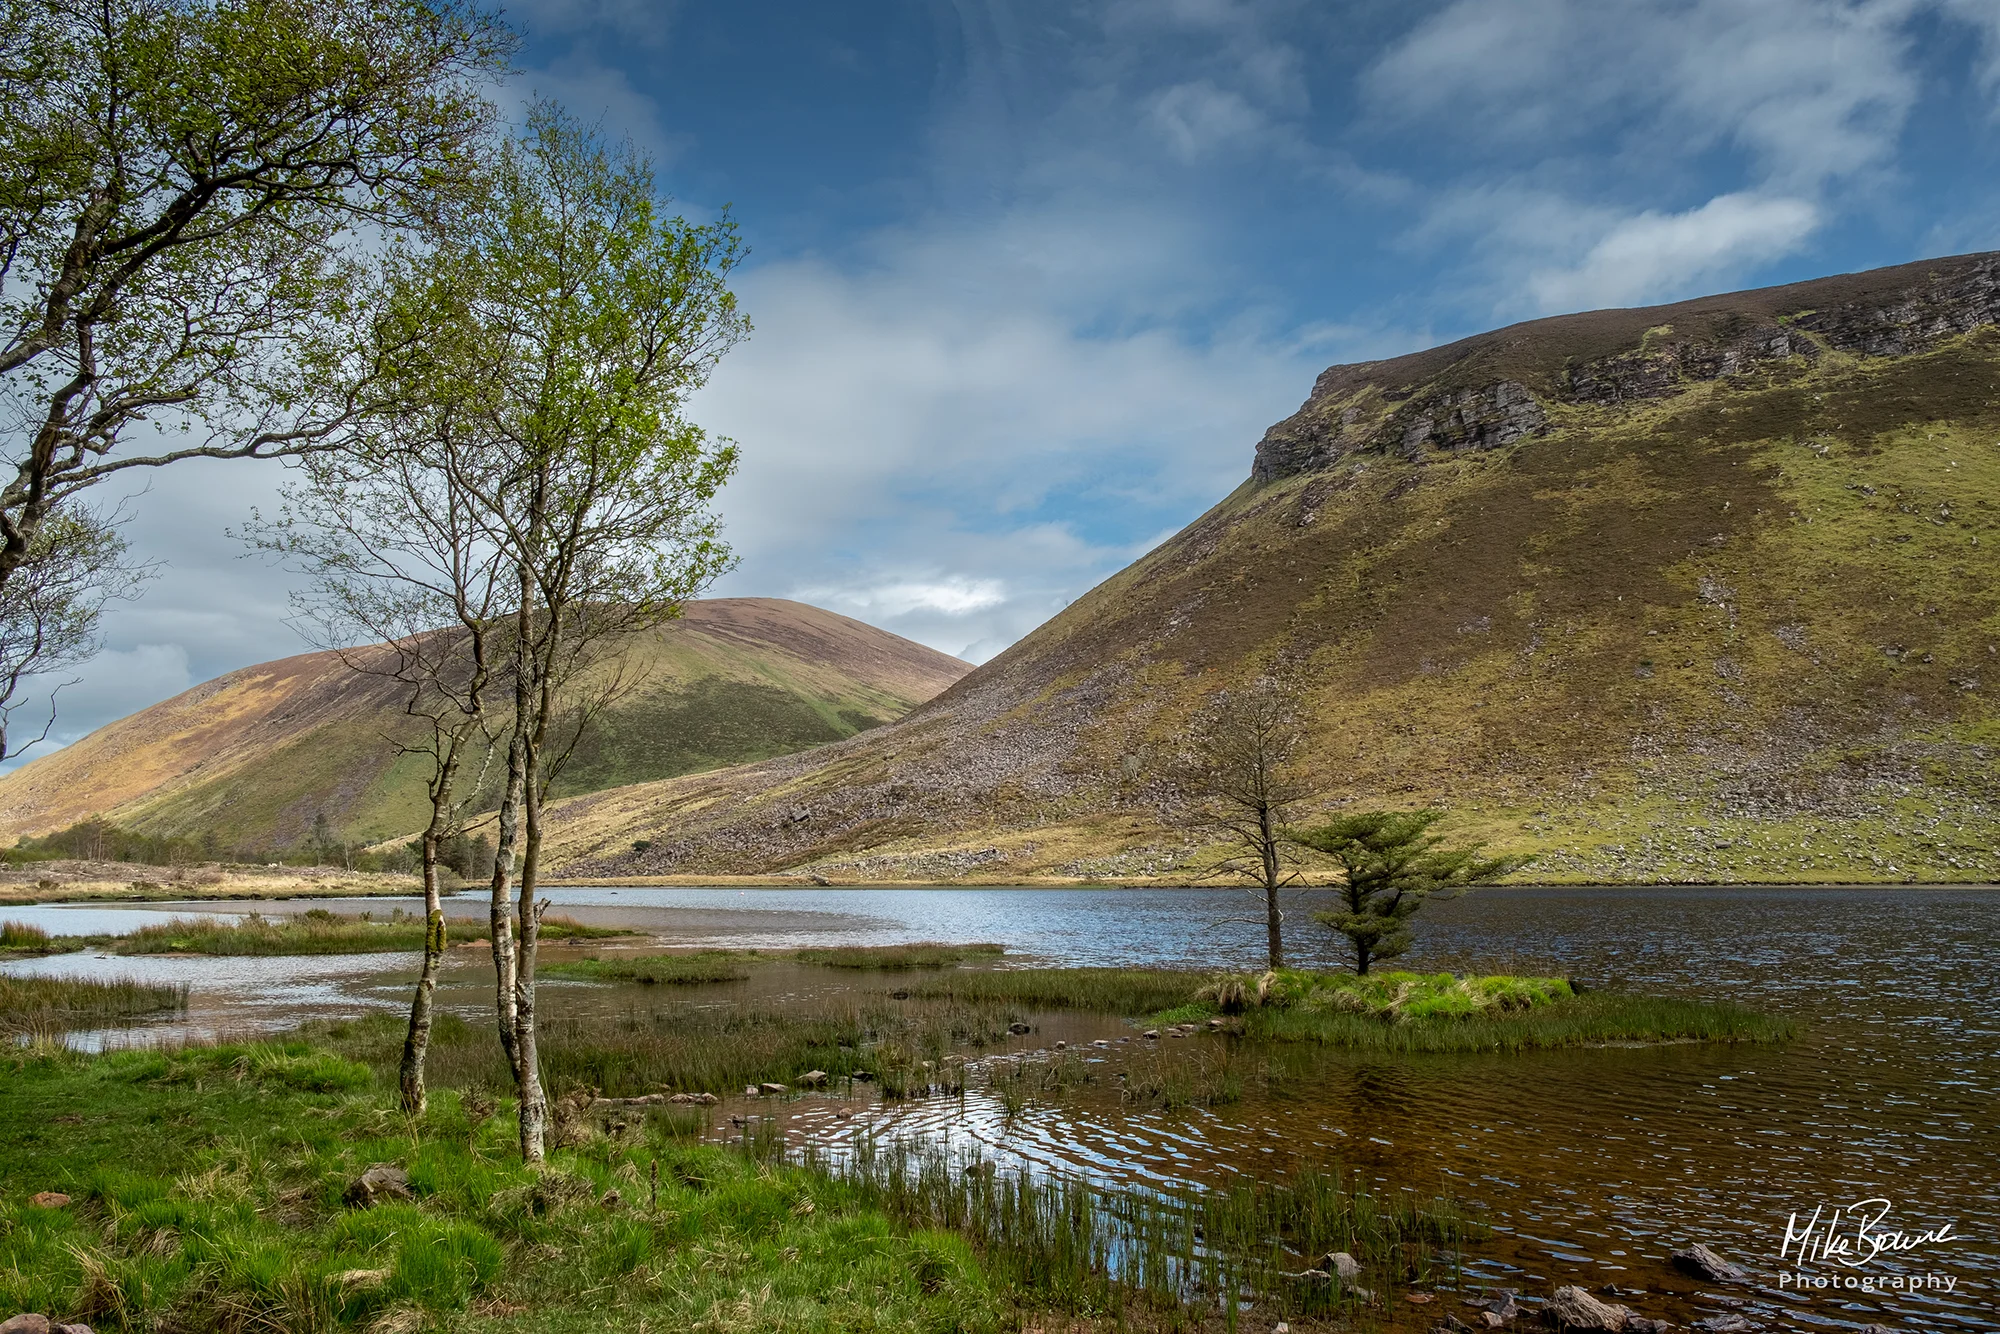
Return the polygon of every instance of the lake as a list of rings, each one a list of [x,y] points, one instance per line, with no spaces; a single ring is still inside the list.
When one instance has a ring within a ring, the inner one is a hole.
[[[857,1117],[887,1132],[947,1141],[992,1158],[1126,1182],[1209,1181],[1334,1161],[1388,1189],[1447,1193],[1474,1205],[1494,1229],[1468,1259],[1469,1277],[1538,1294],[1557,1282],[1648,1294],[1618,1299],[1677,1322],[1739,1310],[1761,1324],[1804,1329],[1996,1329],[2000,1236],[2000,891],[1986,888],[1522,888],[1489,889],[1426,909],[1407,967],[1423,970],[1554,973],[1603,987],[1737,1000],[1801,1020],[1802,1036],[1782,1046],[1681,1045],[1486,1056],[1387,1058],[1291,1046],[1257,1054],[1280,1078],[1249,1082],[1242,1102],[1169,1114],[1124,1108],[1113,1093],[1029,1107],[1011,1120],[975,1080],[964,1099],[924,1099]],[[554,911],[589,922],[635,926],[672,945],[739,946],[994,940],[1037,962],[1251,968],[1260,966],[1262,929],[1249,896],[1227,890],[741,889],[553,888]],[[4,964],[7,971],[110,973],[191,981],[195,1007],[164,1032],[223,1034],[363,1008],[403,1006],[413,966],[399,958],[195,959],[58,956]],[[1810,1276],[1935,1275],[1955,1281],[1953,1292],[1705,1288],[1666,1269],[1667,1251],[1700,1240],[1774,1279],[1788,1221],[1875,1198],[1876,1232],[1950,1229],[1950,1236],[1855,1269],[1817,1263]],[[195,911],[292,913],[315,905],[294,902],[6,909],[4,915],[61,931],[112,930]],[[484,954],[457,950],[440,993],[445,1005],[479,1022],[490,1012]],[[547,983],[545,1009],[555,1014],[650,1005],[643,989]],[[833,1116],[834,1101],[807,1097],[781,1105],[790,1136],[836,1146],[857,1124]],[[1288,932],[1296,963],[1338,960],[1302,899]],[[1117,1026],[1052,1015],[1020,1048],[1108,1033]],[[483,899],[450,899],[452,917],[484,921]],[[338,911],[391,911],[395,900],[325,902]]]

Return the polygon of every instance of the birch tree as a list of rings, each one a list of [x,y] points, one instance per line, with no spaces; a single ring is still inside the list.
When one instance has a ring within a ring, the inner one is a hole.
[[[1265,927],[1268,968],[1279,969],[1284,963],[1282,890],[1297,879],[1295,854],[1281,831],[1294,805],[1310,794],[1294,767],[1304,741],[1291,700],[1276,684],[1266,681],[1220,696],[1197,725],[1192,788],[1201,802],[1201,822],[1221,837],[1227,851],[1208,874],[1231,875],[1252,881],[1262,909],[1259,921]]]
[[[428,255],[420,252],[394,262],[374,336],[394,351],[382,388],[393,409],[379,413],[340,449],[298,459],[278,518],[251,524],[249,539],[311,576],[311,585],[293,598],[300,626],[315,643],[337,650],[352,669],[397,680],[415,733],[384,738],[395,750],[424,762],[428,818],[418,841],[427,930],[399,1071],[400,1099],[406,1113],[420,1115],[427,1102],[425,1070],[437,973],[446,943],[441,884],[444,850],[466,833],[471,809],[483,791],[496,733],[505,730],[505,710],[494,708],[511,660],[512,600],[519,586],[512,563],[492,537],[461,480],[493,457],[483,417],[464,398],[449,340],[463,327],[448,316],[458,295],[429,271]]]
[[[500,1038],[516,1078],[523,1158],[540,1161],[548,1112],[537,1059],[536,967],[543,903],[537,900],[549,791],[565,731],[591,678],[632,634],[668,619],[731,563],[710,503],[736,466],[736,448],[710,437],[685,415],[687,399],[748,327],[726,282],[742,251],[732,222],[694,223],[666,211],[649,164],[628,146],[613,147],[550,104],[539,104],[500,155],[487,200],[431,263],[442,281],[468,297],[452,314],[462,324],[460,377],[492,447],[479,461],[462,460],[455,478],[511,567],[513,616],[507,674],[512,693],[489,914]]]

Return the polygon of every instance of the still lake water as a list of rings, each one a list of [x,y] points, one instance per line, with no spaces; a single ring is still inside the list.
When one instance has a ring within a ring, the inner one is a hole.
[[[974,1079],[965,1100],[930,1099],[839,1121],[831,1098],[783,1104],[791,1136],[833,1142],[870,1120],[881,1130],[950,1141],[989,1157],[1123,1181],[1212,1181],[1334,1160],[1387,1188],[1448,1193],[1474,1205],[1495,1229],[1469,1261],[1471,1278],[1539,1294],[1558,1282],[1620,1288],[1643,1313],[1683,1322],[1738,1309],[1765,1327],[1799,1329],[2000,1330],[2000,891],[1989,889],[1506,889],[1487,890],[1427,909],[1407,968],[1548,972],[1607,987],[1741,1001],[1800,1019],[1802,1036],[1778,1047],[1704,1045],[1397,1059],[1291,1048],[1268,1054],[1288,1076],[1227,1106],[1169,1114],[1120,1108],[1114,1096],[1030,1107],[1010,1121]],[[634,925],[673,945],[764,947],[934,939],[1003,941],[1013,954],[1053,963],[1258,967],[1262,927],[1242,923],[1252,900],[1227,890],[744,890],[552,889],[557,911],[585,921]],[[8,971],[113,973],[191,981],[195,1008],[169,1031],[226,1032],[371,1007],[400,1007],[412,970],[402,958],[117,959],[62,956],[5,964]],[[1822,1263],[1807,1272],[1841,1277],[1934,1274],[1956,1281],[1950,1294],[1778,1289],[1786,1221],[1870,1198],[1889,1202],[1877,1231],[1951,1228],[1951,1237],[1856,1269]],[[1772,1287],[1712,1290],[1665,1267],[1667,1251],[1698,1239],[1750,1266]],[[183,904],[145,910],[50,906],[6,912],[59,931],[114,929],[225,905]],[[487,1014],[481,953],[456,950],[440,997],[471,1019]],[[548,1011],[616,1006],[624,990],[549,983]],[[1337,962],[1324,933],[1300,910],[1290,932],[1300,964]],[[1023,1047],[1103,1035],[1104,1027],[1050,1015]],[[484,918],[481,900],[450,900],[453,917]],[[325,906],[386,913],[395,901],[357,900]]]

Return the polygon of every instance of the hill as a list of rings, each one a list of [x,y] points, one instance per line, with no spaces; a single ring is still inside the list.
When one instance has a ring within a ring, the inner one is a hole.
[[[1989,879],[1995,833],[1991,746],[2000,739],[2000,255],[1973,255],[1663,306],[1539,319],[1396,359],[1327,369],[1302,407],[1262,437],[1247,482],[1185,530],[897,724],[797,756],[581,798],[566,805],[558,847],[575,875],[810,870],[830,876],[930,878],[1185,873],[1196,850],[1170,776],[1191,718],[1214,690],[1269,674],[1296,687],[1315,738],[1308,766],[1324,805],[1447,805],[1456,828],[1539,857],[1538,877],[1599,880]]]
[[[36,835],[99,816],[144,834],[213,837],[224,847],[288,847],[305,840],[321,813],[340,838],[362,844],[420,827],[426,811],[421,763],[398,755],[392,742],[410,727],[396,683],[323,651],[234,671],[101,729],[0,779],[0,836]],[[867,625],[803,604],[773,599],[715,599],[690,603],[681,619],[646,634],[631,648],[626,669],[633,686],[581,742],[558,791],[579,793],[785,754],[877,727],[937,694],[970,668],[960,661]],[[365,668],[370,654],[349,655]]]

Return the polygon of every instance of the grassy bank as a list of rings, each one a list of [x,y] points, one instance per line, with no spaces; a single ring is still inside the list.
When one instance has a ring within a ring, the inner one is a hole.
[[[718,949],[648,956],[563,961],[547,965],[541,970],[545,975],[580,980],[684,985],[747,979],[752,964],[790,961],[817,966],[859,971],[910,971],[955,968],[966,962],[989,962],[1005,954],[1004,946],[993,944],[955,944],[920,942],[900,945],[816,947],[782,951]]]
[[[1223,1327],[1213,1297],[1249,1284],[1261,1316],[1330,1314],[1344,1298],[1332,1286],[1284,1277],[1320,1249],[1349,1249],[1383,1272],[1425,1274],[1431,1246],[1464,1232],[1448,1206],[1387,1205],[1327,1174],[1216,1195],[1141,1196],[1013,1177],[916,1151],[861,1153],[845,1164],[788,1165],[689,1143],[685,1115],[635,1116],[612,1136],[563,1118],[547,1169],[532,1173],[515,1162],[506,1106],[443,1090],[417,1123],[395,1114],[391,1089],[368,1067],[321,1047],[291,1042],[84,1057],[43,1047],[14,1054],[0,1073],[0,1176],[0,1310],[36,1310],[105,1330],[304,1331],[599,1331],[603,1330],[986,1331],[1097,1321],[1144,1329]],[[349,1184],[376,1162],[403,1168],[413,1198],[358,1207],[347,1200]],[[54,1190],[72,1197],[59,1208],[31,1204],[30,1193]]]
[[[0,905],[63,902],[140,902],[166,900],[233,900],[319,896],[414,895],[422,889],[414,874],[353,871],[338,868],[225,865],[171,867],[104,861],[56,860],[0,869]]]
[[[296,917],[272,920],[253,913],[235,925],[204,917],[179,918],[167,923],[143,927],[123,936],[103,938],[100,943],[118,955],[185,954],[221,956],[262,956],[402,952],[420,952],[424,945],[425,925],[421,918],[399,911],[383,918],[335,914],[324,909],[314,909]],[[543,938],[554,941],[614,938],[634,934],[624,929],[588,926],[566,918],[550,916],[542,924]],[[485,940],[483,924],[458,927],[457,940]]]
[[[48,1033],[182,1010],[186,1005],[190,989],[184,984],[153,984],[124,979],[96,980],[56,977],[22,977],[0,974],[0,1034]]]

